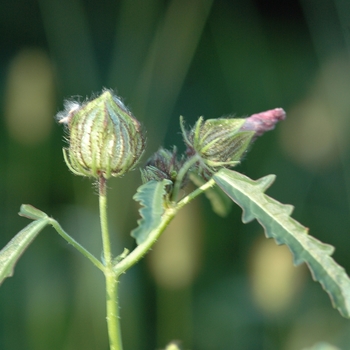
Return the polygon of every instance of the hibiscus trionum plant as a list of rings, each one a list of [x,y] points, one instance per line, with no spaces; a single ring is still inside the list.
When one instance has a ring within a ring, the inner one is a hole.
[[[161,148],[148,159],[141,171],[142,184],[137,190],[133,198],[141,204],[139,225],[130,234],[136,241],[136,247],[131,251],[126,247],[115,257],[112,252],[107,215],[107,182],[113,177],[120,177],[137,166],[144,151],[146,143],[144,130],[139,122],[112,91],[104,90],[100,96],[82,104],[71,101],[66,102],[64,111],[58,114],[57,119],[66,129],[68,145],[63,150],[65,162],[73,174],[92,178],[98,184],[100,219],[103,253],[100,261],[67,233],[56,220],[30,205],[22,205],[19,214],[34,221],[17,234],[0,252],[0,283],[6,278],[12,276],[15,265],[22,253],[45,226],[50,225],[69,243],[93,263],[105,275],[107,324],[110,350],[119,350],[123,349],[119,315],[118,286],[120,277],[149,251],[177,213],[181,209],[202,193],[209,191],[214,211],[218,211],[223,192],[243,209],[242,222],[247,223],[255,219],[262,225],[268,238],[274,238],[277,244],[286,244],[292,252],[295,265],[306,262],[314,279],[319,282],[331,298],[333,305],[345,317],[350,317],[350,280],[344,270],[331,257],[334,247],[322,243],[308,234],[307,229],[291,217],[293,206],[281,204],[264,193],[276,177],[271,175],[255,180],[230,169],[237,165],[248,148],[256,138],[275,127],[276,123],[286,118],[284,110],[279,108],[255,114],[247,118],[223,118],[204,120],[201,116],[192,128],[186,126],[184,120],[180,117],[180,126],[186,149],[183,155],[179,155],[175,146],[170,150]],[[196,185],[196,189],[188,194],[186,185],[191,181]],[[177,344],[170,344],[166,349],[177,349]]]

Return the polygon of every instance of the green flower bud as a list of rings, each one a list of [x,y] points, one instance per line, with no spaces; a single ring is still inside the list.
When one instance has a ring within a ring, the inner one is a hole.
[[[140,123],[136,120],[123,104],[119,98],[114,95],[111,91],[105,90],[99,97],[82,105],[75,102],[66,103],[66,111],[58,115],[59,122],[67,124],[69,133],[68,139],[69,143],[69,148],[63,149],[64,157],[68,167],[74,174],[78,175],[98,178],[102,176],[107,179],[113,176],[120,176],[135,167],[141,156],[145,147],[145,138],[142,132]]]
[[[199,169],[209,173],[212,173],[221,167],[230,167],[238,164],[240,159],[248,147],[254,134],[254,131],[240,131],[246,119],[226,118],[212,119],[204,121],[201,116],[190,131],[185,130],[181,116],[180,122],[184,140],[187,146],[187,155],[191,156],[195,155],[199,156]]]
[[[142,181],[143,184],[153,180],[156,181],[161,181],[168,178],[168,175],[160,170],[160,169],[154,166],[150,165],[149,165],[144,168],[145,169],[140,169],[141,173],[141,177]]]
[[[183,164],[183,159],[179,160],[177,157],[177,151],[176,147],[173,147],[173,151],[161,148],[149,158],[146,164],[144,169],[141,169],[141,174],[143,183],[153,180],[160,181],[164,179],[168,179],[174,183],[176,180],[177,175]],[[185,184],[186,180],[182,183]]]

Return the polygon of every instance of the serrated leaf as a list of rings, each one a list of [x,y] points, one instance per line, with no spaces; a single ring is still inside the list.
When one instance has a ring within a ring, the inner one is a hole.
[[[36,220],[31,223],[23,229],[14,237],[11,240],[0,252],[0,285],[7,277],[11,277],[13,274],[14,268],[18,260],[26,249],[43,228],[49,223],[49,218],[42,218],[37,220]]]
[[[232,206],[232,202],[222,190],[216,185],[208,189],[204,193],[209,200],[211,204],[213,210],[218,216],[224,217],[228,215],[231,210]],[[195,173],[191,173],[190,176],[191,181],[197,186],[200,187],[207,182],[201,177]]]
[[[264,191],[271,185],[275,178],[275,175],[269,175],[258,180],[254,181],[247,177],[234,171],[226,169],[222,169],[217,173],[213,177],[215,181],[231,199],[239,205],[243,210],[242,221],[246,223],[255,219],[264,227],[267,238],[274,238],[277,244],[286,244],[292,252],[294,260],[294,264],[298,265],[304,262],[308,265],[314,279],[319,282],[331,298],[333,306],[338,309],[342,316],[350,318],[350,280],[344,269],[335,262],[330,256],[334,250],[332,246],[323,243],[308,234],[308,229],[292,218],[290,216],[294,207],[282,204],[265,194]]]
[[[135,238],[138,245],[145,241],[152,230],[158,227],[162,216],[164,212],[164,197],[166,193],[165,187],[170,184],[171,184],[171,180],[164,180],[160,182],[154,181],[150,181],[142,185],[138,188],[136,193],[133,198],[135,200],[140,202],[141,206],[140,213],[141,217],[138,221],[139,226],[131,231],[131,236]]]
[[[29,204],[22,204],[20,208],[20,212],[18,214],[29,219],[35,220],[48,217],[48,215],[42,211]]]

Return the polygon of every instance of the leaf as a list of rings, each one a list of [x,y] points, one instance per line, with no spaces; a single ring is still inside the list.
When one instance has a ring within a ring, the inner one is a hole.
[[[140,202],[142,206],[140,210],[140,214],[142,218],[138,220],[139,226],[131,231],[131,236],[135,238],[138,245],[144,242],[147,238],[151,231],[156,228],[160,224],[161,218],[164,212],[164,197],[166,193],[165,187],[171,183],[171,181],[165,179],[160,182],[154,181],[150,181],[142,185],[137,189],[137,193],[134,195],[133,199]]]
[[[29,245],[39,233],[49,222],[49,218],[45,217],[34,221],[27,226],[23,229],[14,237],[11,240],[0,252],[0,285],[7,277],[11,277],[13,274],[15,265],[23,253]]]
[[[222,190],[216,185],[208,189],[204,193],[209,200],[211,204],[213,210],[218,216],[224,217],[228,215],[231,210],[232,206],[232,202]],[[197,186],[199,187],[206,183],[200,176],[195,173],[191,173],[190,176],[191,181]]]
[[[19,215],[25,217],[29,219],[35,220],[48,217],[47,214],[38,209],[33,206],[29,204],[22,204],[20,208],[20,210]]]
[[[271,185],[275,178],[275,175],[268,175],[256,181],[234,171],[226,169],[222,169],[213,176],[215,181],[231,199],[243,209],[242,222],[247,223],[255,219],[264,227],[267,238],[274,238],[277,244],[286,244],[292,252],[294,260],[294,264],[298,265],[304,262],[308,265],[314,280],[318,281],[329,295],[332,301],[333,306],[338,309],[342,316],[350,318],[350,280],[344,269],[335,262],[330,256],[334,250],[332,246],[323,243],[308,234],[308,229],[303,226],[297,221],[290,217],[293,207],[289,205],[284,205],[263,193]]]

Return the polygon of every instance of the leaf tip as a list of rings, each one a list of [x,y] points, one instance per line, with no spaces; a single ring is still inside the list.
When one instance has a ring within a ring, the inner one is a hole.
[[[22,204],[20,208],[20,210],[18,214],[20,216],[25,217],[29,219],[35,220],[44,218],[48,218],[48,215],[42,211],[29,204]]]

